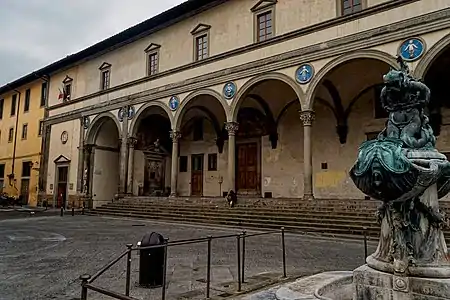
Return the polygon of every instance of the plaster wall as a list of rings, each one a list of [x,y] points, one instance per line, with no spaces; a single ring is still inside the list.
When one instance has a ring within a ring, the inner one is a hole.
[[[70,164],[68,178],[69,185],[73,184],[74,188],[69,190],[69,195],[76,195],[77,168],[78,162],[78,153],[79,139],[80,123],[79,119],[66,122],[56,124],[52,126],[50,138],[49,157],[47,180],[47,186],[46,188],[47,194],[53,194],[54,190],[56,166],[54,162],[61,154],[69,160],[70,160]],[[64,145],[61,141],[61,135],[63,131],[68,131],[68,140]],[[49,189],[51,184],[54,189]]]
[[[160,72],[174,69],[192,62],[193,36],[189,33],[199,22],[204,23],[212,26],[210,30],[210,56],[253,43],[253,14],[248,10],[255,1],[232,1],[174,25],[145,38],[91,60],[84,62],[78,66],[53,75],[52,83],[50,89],[50,105],[58,104],[57,96],[60,83],[67,74],[73,78],[73,95],[72,99],[98,92],[100,73],[98,67],[105,61],[111,64],[111,87],[137,79],[145,77],[146,59],[144,49],[152,42],[161,44],[160,55]],[[165,76],[100,96],[96,96],[81,103],[76,103],[50,111],[50,115],[53,116],[76,109],[108,101],[115,98],[177,82],[209,73],[221,70],[275,55],[304,46],[321,43],[326,47],[326,43],[333,39],[403,20],[412,17],[445,8],[449,5],[446,0],[418,1],[398,8],[372,15],[336,26],[300,36],[300,37],[219,60]],[[302,18],[298,16],[298,9],[292,9],[294,0],[288,1],[278,1],[276,9],[276,15],[283,16],[276,19],[276,29],[278,35],[295,28],[291,24],[295,24],[296,29],[330,18],[334,10],[330,10],[330,0],[315,1],[313,5],[318,5],[314,11],[321,12],[316,17]],[[308,5],[299,7],[312,7]],[[307,14],[306,10],[301,14]]]

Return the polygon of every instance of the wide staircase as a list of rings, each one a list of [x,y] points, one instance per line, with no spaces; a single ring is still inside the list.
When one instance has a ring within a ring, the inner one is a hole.
[[[326,200],[318,199],[309,201],[298,199],[262,199],[240,198],[235,208],[230,208],[224,198],[165,198],[131,197],[115,201],[89,211],[88,214],[138,218],[173,222],[229,226],[236,228],[261,229],[278,229],[283,226],[286,230],[299,233],[360,239],[364,232],[371,238],[379,237],[380,228],[376,221],[375,213],[380,202],[372,200]],[[450,202],[440,202],[441,209],[446,212],[450,212]],[[450,230],[445,230],[446,241],[450,241]]]

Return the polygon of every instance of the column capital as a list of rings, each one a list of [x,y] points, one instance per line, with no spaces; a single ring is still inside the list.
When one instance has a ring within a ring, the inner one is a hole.
[[[86,152],[84,153],[86,153],[90,154],[92,151],[92,149],[96,146],[93,144],[84,144],[82,149]]]
[[[138,141],[136,137],[128,137],[128,140],[127,140],[129,148],[134,148],[136,146],[137,142]]]
[[[300,116],[300,120],[303,122],[303,126],[312,126],[312,124],[315,119],[315,112],[311,110],[307,110],[305,111],[299,111]]]
[[[181,137],[181,132],[179,131],[170,131],[170,138],[172,139],[173,143],[179,142],[178,141]]]
[[[229,137],[230,135],[232,136],[236,135],[237,132],[239,128],[239,124],[236,122],[226,122],[225,125],[225,129],[228,133]]]

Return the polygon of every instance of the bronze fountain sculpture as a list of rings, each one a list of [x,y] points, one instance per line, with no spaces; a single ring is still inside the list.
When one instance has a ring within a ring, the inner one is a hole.
[[[444,197],[450,190],[450,163],[445,156],[435,149],[436,140],[425,112],[430,100],[430,90],[425,84],[411,76],[407,66],[399,56],[399,70],[391,69],[383,78],[385,85],[381,93],[382,106],[390,114],[385,128],[375,140],[367,141],[360,146],[357,160],[350,172],[350,176],[358,188],[367,195],[383,203],[377,215],[381,228],[380,240],[376,252],[366,259],[367,267],[393,276],[391,289],[411,293],[410,278],[450,278],[450,261],[447,255],[447,248],[442,229],[448,224],[445,214],[440,211],[438,199]],[[387,296],[376,298],[369,296],[360,296],[378,292],[373,290],[369,293],[364,286],[356,286],[357,299],[395,299]]]

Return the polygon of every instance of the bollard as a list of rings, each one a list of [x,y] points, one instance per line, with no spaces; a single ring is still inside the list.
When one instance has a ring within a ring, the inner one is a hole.
[[[131,272],[131,262],[132,256],[131,258],[133,244],[127,244],[126,246],[128,250],[127,259],[126,279],[126,289],[125,293],[127,297],[128,296],[130,295],[130,290]]]
[[[237,265],[238,283],[238,290],[236,291],[240,292],[241,290],[241,271],[240,267],[241,263],[241,259],[240,242],[240,235],[237,235]]]
[[[166,280],[167,262],[167,257],[168,243],[169,239],[165,239],[164,244],[165,245],[164,250],[164,263],[163,274],[162,291],[162,300],[165,300],[166,292]]]
[[[86,274],[80,276],[80,280],[82,280],[81,286],[82,284],[81,300],[87,300],[87,289],[86,285],[91,277],[90,275]]]
[[[283,226],[281,229],[282,247],[282,252],[283,270],[283,277],[285,278],[287,277],[286,266],[286,256],[285,239],[285,229]]]
[[[62,217],[64,214],[63,208],[61,205],[60,216]]]
[[[246,242],[246,232],[245,229],[242,233],[242,265],[241,270],[242,268],[241,282],[244,283],[245,281],[245,260]]]
[[[73,206],[72,208],[72,211],[71,212],[73,217],[75,215],[74,208]]]
[[[212,236],[208,236],[207,247],[207,277],[206,298],[209,299],[210,297],[210,290],[211,272],[211,252]]]
[[[363,227],[364,241],[364,263],[366,263],[366,259],[368,255],[367,242],[367,227]]]
[[[82,208],[81,214],[84,215],[84,208],[85,210],[84,206],[84,204]]]

